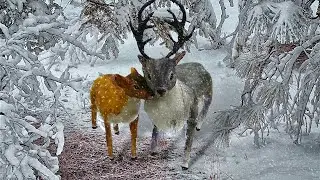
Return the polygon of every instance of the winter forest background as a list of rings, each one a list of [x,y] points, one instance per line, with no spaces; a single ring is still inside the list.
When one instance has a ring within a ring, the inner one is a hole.
[[[98,134],[90,129],[90,115],[88,93],[93,80],[101,73],[117,73],[128,74],[130,66],[141,68],[137,60],[138,51],[128,24],[130,20],[136,21],[136,12],[146,0],[120,0],[116,1],[98,0],[0,0],[0,172],[0,179],[80,179],[133,178],[214,179],[320,179],[320,131],[317,127],[320,119],[320,35],[319,31],[320,15],[317,11],[318,1],[310,0],[179,0],[187,9],[187,21],[189,32],[195,27],[195,32],[184,48],[188,51],[185,62],[198,61],[206,65],[215,83],[213,103],[206,121],[207,127],[197,138],[199,143],[195,145],[194,163],[187,172],[178,170],[175,159],[180,159],[179,154],[183,147],[178,145],[173,148],[169,145],[177,137],[167,135],[164,144],[170,156],[157,160],[143,157],[142,169],[134,168],[129,159],[110,165],[105,158],[106,154],[94,154],[90,159],[100,157],[93,163],[76,161],[74,163],[87,163],[88,168],[100,163],[116,168],[106,172],[101,170],[88,169],[79,174],[75,173],[78,165],[68,163],[66,155],[77,154],[87,155],[91,152],[82,151],[81,140],[100,143],[101,152],[105,153],[105,144],[103,132]],[[173,45],[162,34],[169,30],[165,28],[160,31],[148,30],[145,36],[153,38],[146,52],[156,52],[155,56],[163,54]],[[179,13],[178,9],[166,0],[157,0],[152,8],[156,13],[152,20],[156,25],[163,16],[169,16],[165,9],[172,8],[174,13]],[[148,152],[151,128],[145,120],[146,124],[138,144]],[[171,163],[173,169],[162,169],[161,162]],[[116,146],[127,143],[118,138],[114,140]],[[94,139],[83,139],[82,135],[87,133]],[[90,144],[82,143],[88,149]],[[241,157],[242,150],[247,152]],[[72,146],[67,142],[73,142]]]

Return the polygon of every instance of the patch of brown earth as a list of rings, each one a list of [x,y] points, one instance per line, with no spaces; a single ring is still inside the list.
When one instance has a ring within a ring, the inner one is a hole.
[[[161,150],[162,153],[154,157],[149,156],[150,142],[150,138],[138,138],[137,146],[138,156],[137,160],[131,160],[130,151],[130,134],[120,132],[120,135],[113,135],[114,160],[110,160],[107,156],[105,137],[104,133],[97,131],[82,131],[80,130],[66,133],[64,150],[59,157],[60,165],[60,171],[62,180],[92,180],[105,179],[109,180],[118,179],[123,179],[127,180],[134,179],[167,179],[167,176],[170,170],[168,166],[168,152],[165,150]],[[162,141],[161,145],[163,149],[167,149],[168,144]]]

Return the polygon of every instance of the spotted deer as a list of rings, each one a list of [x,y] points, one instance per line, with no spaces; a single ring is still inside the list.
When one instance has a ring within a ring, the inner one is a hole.
[[[143,40],[143,34],[145,29],[154,27],[148,23],[154,12],[147,15],[143,21],[142,17],[142,13],[146,7],[152,4],[156,0],[151,0],[144,4],[139,11],[137,17],[139,26],[135,28],[130,21],[130,26],[137,43],[138,48],[141,54],[137,56],[142,66],[143,72],[148,85],[155,94],[155,98],[145,101],[144,107],[146,112],[154,124],[152,135],[151,148],[151,155],[156,154],[157,150],[158,134],[158,130],[165,130],[170,128],[181,129],[186,121],[187,123],[186,139],[183,158],[182,169],[189,169],[190,154],[193,138],[195,133],[195,129],[200,130],[203,120],[207,113],[212,100],[212,78],[208,71],[204,68],[202,64],[196,62],[177,64],[182,60],[185,55],[185,51],[178,52],[185,42],[189,40],[192,35],[194,28],[189,35],[184,35],[186,19],[186,13],[182,4],[175,0],[170,0],[179,7],[182,12],[182,19],[180,22],[171,10],[167,10],[172,16],[174,20],[164,19],[170,25],[171,25],[178,35],[178,41],[175,41],[169,33],[168,36],[173,42],[173,48],[165,57],[158,59],[150,58],[144,51],[144,46],[152,39]],[[175,57],[171,58],[172,54]]]
[[[113,159],[112,135],[111,131],[111,127],[110,123],[114,123],[114,130],[116,134],[119,134],[118,123],[129,123],[131,135],[131,154],[133,159],[137,158],[136,148],[136,144],[138,121],[138,114],[140,103],[140,99],[147,99],[152,98],[154,93],[148,88],[145,78],[137,72],[135,68],[131,68],[131,73],[125,77],[118,74],[109,74],[103,75],[97,78],[93,83],[90,93],[92,117],[92,128],[96,129],[97,125],[96,120],[97,116],[97,112],[99,111],[104,121],[106,136],[107,150],[109,158]]]

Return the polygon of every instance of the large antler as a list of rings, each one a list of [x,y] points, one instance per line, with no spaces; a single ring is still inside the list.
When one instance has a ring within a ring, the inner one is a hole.
[[[173,46],[172,51],[169,52],[166,57],[168,58],[177,52],[183,45],[183,44],[191,38],[193,33],[195,29],[195,27],[194,26],[190,34],[186,36],[184,36],[184,28],[186,20],[186,12],[182,4],[179,2],[175,0],[170,0],[174,3],[179,6],[179,7],[183,14],[181,22],[180,23],[174,13],[170,10],[169,9],[167,10],[173,17],[173,21],[165,19],[166,22],[174,27],[178,35],[178,40],[177,42],[175,41],[174,40],[170,34],[168,34],[169,37],[173,43]]]
[[[165,21],[169,24],[174,27],[178,35],[178,42],[174,41],[174,40],[170,34],[168,34],[168,36],[173,43],[173,47],[171,51],[166,55],[166,58],[168,58],[174,54],[182,47],[184,43],[190,39],[195,29],[195,27],[194,26],[190,34],[186,36],[184,36],[184,28],[186,21],[186,12],[182,4],[179,2],[175,0],[170,0],[174,3],[178,5],[183,14],[181,22],[179,21],[178,20],[176,16],[171,10],[167,10],[173,17],[173,21],[165,19]],[[146,16],[146,17],[143,21],[142,18],[142,13],[146,7],[152,4],[156,0],[150,0],[142,6],[138,13],[138,26],[137,30],[134,28],[131,21],[129,23],[131,29],[137,42],[138,48],[140,52],[145,58],[149,59],[151,58],[147,55],[146,55],[144,51],[144,47],[148,42],[152,40],[151,38],[147,39],[148,40],[143,41],[143,34],[145,29],[152,28],[155,26],[151,25],[147,25],[147,23],[150,19],[153,16],[154,12],[152,12]]]
[[[146,7],[152,4],[156,0],[150,0],[142,6],[138,13],[138,26],[137,30],[134,28],[130,20],[129,24],[131,29],[137,42],[138,48],[140,52],[145,58],[150,59],[150,57],[149,56],[145,54],[144,49],[145,44],[152,40],[151,38],[147,39],[148,40],[143,41],[143,36],[144,30],[149,28],[153,28],[153,26],[151,25],[147,25],[147,23],[150,19],[154,13],[155,12],[152,12],[146,16],[146,17],[143,21],[142,18],[142,13]]]

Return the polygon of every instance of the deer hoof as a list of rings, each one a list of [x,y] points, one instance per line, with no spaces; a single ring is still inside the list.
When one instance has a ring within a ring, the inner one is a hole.
[[[114,157],[109,157],[109,158],[112,162],[114,159]]]
[[[184,162],[181,164],[182,170],[187,170],[189,166],[188,163],[189,162]]]
[[[200,131],[200,128],[196,127],[196,131]]]
[[[118,131],[114,133],[117,135],[119,135],[120,132]]]
[[[97,126],[92,126],[92,129],[97,129]]]
[[[137,160],[137,157],[131,157],[131,161],[132,159],[133,161]]]

